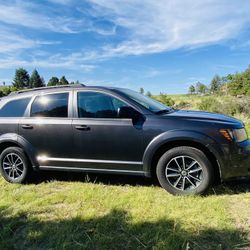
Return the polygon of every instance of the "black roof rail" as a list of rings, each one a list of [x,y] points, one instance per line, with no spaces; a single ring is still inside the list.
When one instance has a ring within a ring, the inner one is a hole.
[[[16,91],[10,93],[9,95],[19,94],[29,92],[43,90],[51,89],[68,88],[72,88],[85,87],[85,85],[83,84],[70,84],[66,85],[61,85],[49,86],[36,88],[28,89],[24,89]]]

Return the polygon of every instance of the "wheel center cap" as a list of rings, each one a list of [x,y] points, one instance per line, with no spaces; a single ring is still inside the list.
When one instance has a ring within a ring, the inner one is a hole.
[[[187,175],[187,171],[183,170],[182,169],[181,174],[182,176],[186,176]]]

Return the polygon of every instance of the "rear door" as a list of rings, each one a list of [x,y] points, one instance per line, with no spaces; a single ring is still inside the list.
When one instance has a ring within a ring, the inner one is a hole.
[[[33,99],[28,107],[26,116],[20,120],[19,127],[19,134],[31,144],[34,150],[40,165],[47,166],[67,166],[67,161],[65,164],[61,160],[62,157],[72,157],[73,146],[72,133],[72,110],[71,106],[72,96],[72,91],[65,91],[63,92],[58,92],[47,94],[42,94],[35,97]]]

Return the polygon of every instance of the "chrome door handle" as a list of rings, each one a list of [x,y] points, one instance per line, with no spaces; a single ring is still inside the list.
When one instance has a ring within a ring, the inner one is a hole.
[[[20,126],[24,129],[33,129],[33,126],[29,124],[24,124]]]
[[[90,127],[86,125],[77,125],[74,127],[78,130],[89,131],[90,129]]]

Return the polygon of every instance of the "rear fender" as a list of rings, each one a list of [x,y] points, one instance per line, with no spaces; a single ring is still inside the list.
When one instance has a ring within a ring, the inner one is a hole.
[[[37,168],[39,165],[36,158],[36,153],[33,146],[26,140],[22,137],[17,134],[13,133],[8,133],[0,136],[0,145],[2,145],[5,143],[11,143],[16,145],[22,148],[26,153],[33,167],[33,168]]]

